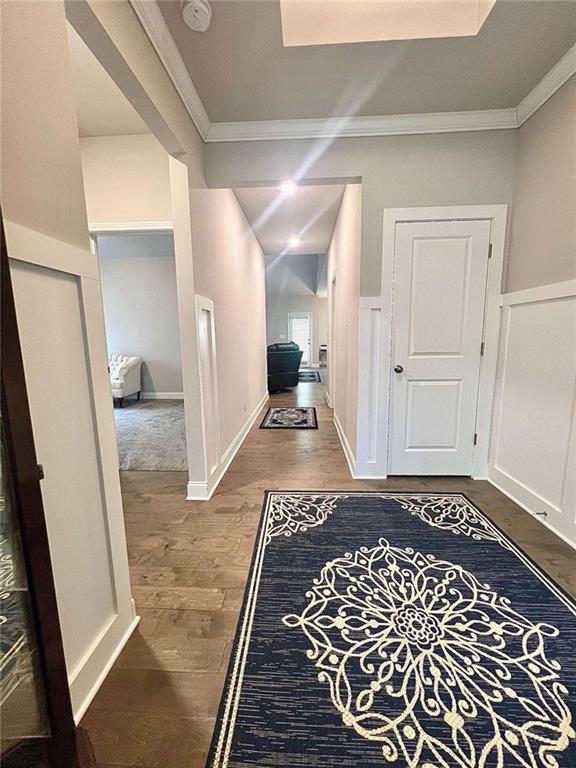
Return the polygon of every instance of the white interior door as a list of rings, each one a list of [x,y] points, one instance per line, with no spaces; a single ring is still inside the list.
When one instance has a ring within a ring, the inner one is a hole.
[[[293,341],[298,344],[303,353],[301,365],[305,366],[310,365],[311,359],[312,317],[310,313],[290,313],[288,316],[288,332],[289,340]]]
[[[485,299],[491,223],[487,220],[410,222],[397,224],[395,237],[393,329],[389,474],[470,475],[472,471]]]

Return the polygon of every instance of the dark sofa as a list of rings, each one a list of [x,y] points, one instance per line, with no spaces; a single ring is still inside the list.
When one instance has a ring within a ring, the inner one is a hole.
[[[292,342],[270,344],[267,348],[268,391],[272,393],[285,388],[297,386],[299,379],[299,370],[300,364],[303,354],[298,345]]]

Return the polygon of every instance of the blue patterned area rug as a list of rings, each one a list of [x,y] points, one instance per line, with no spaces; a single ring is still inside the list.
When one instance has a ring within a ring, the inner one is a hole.
[[[575,768],[576,650],[576,603],[462,494],[430,495],[387,493],[318,493],[267,492],[245,599],[208,763],[209,768],[298,767],[347,768]]]

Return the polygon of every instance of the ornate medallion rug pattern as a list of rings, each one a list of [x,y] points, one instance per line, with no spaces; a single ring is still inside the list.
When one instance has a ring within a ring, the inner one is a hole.
[[[315,407],[271,407],[267,412],[260,426],[263,429],[317,429],[318,425],[316,411]]]
[[[209,768],[238,768],[278,766],[332,768],[574,768],[576,764],[575,716],[576,702],[576,603],[464,496],[363,492],[333,493],[267,492],[242,612],[208,762]]]
[[[314,382],[321,383],[321,378],[320,373],[317,371],[303,370],[299,370],[299,382]]]

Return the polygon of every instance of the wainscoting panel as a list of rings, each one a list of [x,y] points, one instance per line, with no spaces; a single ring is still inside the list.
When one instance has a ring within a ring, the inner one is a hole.
[[[351,470],[355,478],[385,478],[387,473],[386,434],[386,415],[381,404],[387,400],[389,381],[383,349],[388,337],[383,326],[386,321],[382,308],[380,297],[360,297],[359,324],[358,369],[358,402],[356,459]]]
[[[576,422],[576,298],[575,281],[505,295],[502,309],[502,325],[496,399],[495,403],[489,476],[493,483],[563,537],[576,546],[575,460]]]
[[[37,456],[46,474],[41,484],[73,710],[78,722],[137,622],[130,587],[112,405],[100,287],[94,254],[9,222],[6,229],[16,308]]]

